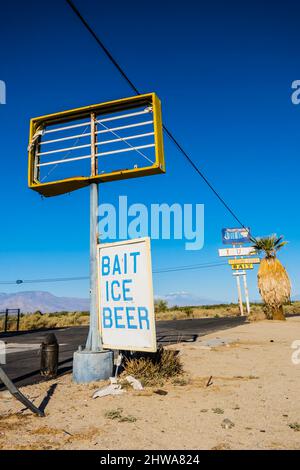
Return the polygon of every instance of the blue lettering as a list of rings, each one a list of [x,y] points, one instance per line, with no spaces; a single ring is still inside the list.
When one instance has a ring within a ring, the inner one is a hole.
[[[109,283],[107,280],[105,284],[106,290],[105,288],[106,294],[106,301],[109,301]]]
[[[130,252],[130,257],[131,255],[134,259],[133,258],[134,267],[133,272],[136,273],[137,271],[137,259],[136,259],[138,255],[139,257],[140,253],[141,252],[132,252],[131,254]]]
[[[121,294],[116,295],[114,290],[114,286],[120,287],[120,285],[119,281],[115,280],[114,279],[111,283],[111,292],[112,298],[114,301],[118,301],[121,300]]]
[[[102,275],[104,276],[109,274],[110,270],[110,258],[107,256],[103,256],[102,259]]]
[[[113,269],[113,274],[117,274],[115,273],[121,274],[121,269],[119,259],[117,254],[115,257]]]
[[[102,322],[103,328],[112,328],[113,324],[112,315],[111,309],[108,307],[104,307],[102,313]]]
[[[138,311],[139,325],[140,329],[143,329],[142,322],[146,322],[146,329],[149,330],[150,328],[148,312],[148,309],[145,307],[138,307]]]
[[[123,311],[123,307],[116,307],[114,308],[115,324],[116,328],[125,328],[125,325],[120,323],[119,324],[119,320],[123,319],[122,318],[122,315],[118,315],[117,312],[119,311]]]
[[[130,293],[130,287],[126,287],[126,284],[128,284],[132,283],[132,279],[125,279],[127,280],[123,280],[123,300],[126,301],[132,301],[134,297],[128,296],[128,293]]]
[[[126,307],[126,313],[127,319],[128,329],[137,329],[137,325],[135,325],[131,323],[134,319],[134,315],[129,313],[131,312],[130,311],[134,312],[135,308],[133,307]]]

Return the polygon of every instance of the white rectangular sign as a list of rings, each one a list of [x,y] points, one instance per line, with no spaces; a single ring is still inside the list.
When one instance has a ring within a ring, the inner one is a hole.
[[[103,348],[127,350],[156,352],[156,338],[151,260],[150,245],[149,237],[132,240],[98,245],[99,293],[99,321],[103,344]]]
[[[242,247],[240,248],[223,248],[218,250],[219,252],[219,256],[222,257],[239,256],[243,256],[256,255],[256,253],[253,247]]]

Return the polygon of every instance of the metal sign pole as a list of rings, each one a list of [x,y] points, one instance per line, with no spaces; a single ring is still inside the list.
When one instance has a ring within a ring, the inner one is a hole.
[[[99,188],[97,183],[91,183],[90,188],[90,318],[89,331],[85,349],[80,348],[74,353],[73,370],[73,380],[77,383],[87,383],[100,380],[105,380],[111,376],[113,371],[113,352],[109,350],[103,350],[99,326],[98,301],[98,283],[99,281],[97,255],[98,233],[98,215],[99,193]],[[96,124],[97,120],[96,115],[92,112],[91,117],[91,173],[94,177],[97,173],[96,140]]]
[[[90,319],[89,332],[86,344],[86,349],[92,351],[98,351],[102,350],[102,344],[99,330],[97,304],[98,280],[97,257],[97,246],[98,232],[97,228],[98,212],[98,194],[99,188],[97,183],[92,183],[90,186]]]
[[[236,277],[238,293],[239,304],[240,312],[241,316],[243,316],[243,306],[242,297],[240,281],[240,275],[237,273]]]
[[[246,272],[245,272],[243,276],[244,288],[245,292],[246,302],[247,313],[249,316],[250,312],[250,306],[249,295],[247,283]]]

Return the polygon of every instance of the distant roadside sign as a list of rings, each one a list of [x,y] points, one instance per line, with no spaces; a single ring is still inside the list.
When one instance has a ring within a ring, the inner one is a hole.
[[[256,255],[256,254],[255,250],[251,247],[243,247],[239,248],[223,248],[218,250],[219,252],[219,256],[222,257],[242,256],[245,256]]]
[[[260,262],[260,258],[241,258],[237,259],[229,259],[228,262],[231,266],[232,265],[239,263],[254,264],[259,264]]]
[[[240,244],[249,243],[250,241],[250,229],[248,226],[245,230],[245,228],[223,228],[222,231],[222,240],[223,244],[231,244],[229,245]]]
[[[242,270],[253,269],[253,264],[248,263],[236,262],[236,264],[231,264],[232,270]]]
[[[156,352],[156,340],[151,261],[150,244],[149,237],[122,242],[99,244],[98,248],[99,290],[99,321],[102,337],[103,347],[107,349],[113,349]]]

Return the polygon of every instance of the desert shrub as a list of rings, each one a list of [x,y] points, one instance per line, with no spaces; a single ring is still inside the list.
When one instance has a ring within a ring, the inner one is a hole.
[[[137,354],[131,358],[127,358],[125,359],[123,375],[131,375],[141,381],[144,386],[148,386],[162,384],[164,380],[183,374],[183,367],[177,351],[165,349],[161,346],[156,353],[145,353]]]
[[[168,306],[167,302],[161,299],[157,299],[154,304],[155,308],[155,312],[166,312],[168,308]]]
[[[184,310],[185,313],[188,318],[192,317],[193,315],[193,309],[190,307],[185,307]]]

